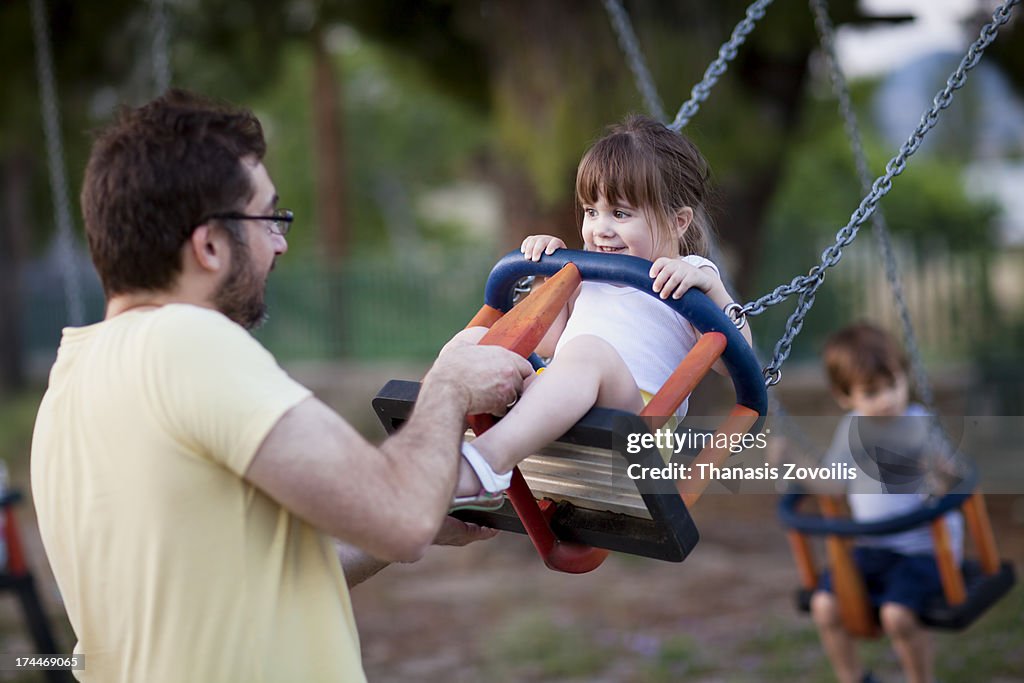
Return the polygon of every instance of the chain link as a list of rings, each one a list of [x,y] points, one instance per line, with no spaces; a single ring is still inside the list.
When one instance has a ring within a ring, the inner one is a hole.
[[[743,313],[747,315],[759,315],[769,307],[784,301],[794,294],[800,293],[796,309],[788,318],[785,331],[776,345],[773,359],[765,369],[766,377],[773,377],[789,355],[793,341],[803,325],[803,321],[814,302],[814,295],[823,282],[826,270],[836,265],[842,257],[843,249],[855,239],[861,226],[873,214],[879,200],[891,190],[893,178],[905,170],[907,161],[920,147],[927,133],[936,125],[939,114],[950,105],[954,92],[965,84],[968,72],[975,67],[985,50],[996,39],[999,27],[1007,23],[1013,7],[1021,0],[1006,0],[993,12],[992,21],[981,29],[978,39],[973,42],[942,90],[937,93],[930,108],[922,117],[920,123],[896,155],[885,165],[885,173],[872,183],[871,190],[862,200],[846,225],[836,234],[836,241],[822,252],[821,260],[806,275],[795,277],[790,283],[781,285],[769,293],[744,305]]]
[[[634,81],[644,100],[646,108],[651,115],[661,122],[667,121],[667,116],[662,102],[645,61],[629,18],[619,0],[604,0],[604,5],[609,16],[619,43],[627,58],[628,65],[634,77]]]
[[[952,466],[961,479],[967,479],[968,469],[940,421],[931,386],[921,355],[908,304],[905,297],[897,259],[884,213],[879,209],[872,215],[872,233],[884,264],[886,276],[891,288],[899,316],[910,363],[910,372],[919,397],[931,416],[930,425],[932,436],[940,448],[928,450],[944,456],[948,466]],[[836,53],[834,27],[828,15],[827,0],[810,0],[822,46],[854,159],[858,178],[863,192],[870,191],[870,176],[857,118],[852,102],[847,82]]]
[[[513,286],[512,297],[513,306],[517,304],[523,299],[530,294],[534,286],[536,280],[535,276],[530,275],[519,279]]]
[[[735,302],[733,302],[724,306],[723,311],[733,322],[738,330],[742,330],[745,326],[747,322],[746,316],[742,313],[742,305]]]
[[[736,57],[738,49],[755,27],[757,21],[764,17],[765,11],[773,0],[757,0],[746,9],[745,17],[734,29],[729,40],[719,48],[718,56],[709,66],[705,72],[703,78],[691,91],[691,98],[681,106],[674,120],[668,127],[677,132],[684,128],[699,109],[701,103],[707,99],[712,88],[726,71],[730,61]]]
[[[155,91],[158,95],[163,93],[170,87],[172,80],[172,74],[170,58],[169,36],[170,34],[166,0],[150,0],[149,4],[151,29],[153,42],[152,50],[153,83]]]
[[[55,81],[46,10],[43,0],[31,0],[31,14],[36,53],[37,76],[39,83],[49,172],[57,233],[55,247],[64,290],[67,321],[70,326],[79,326],[84,322],[85,316],[80,287],[81,280],[76,259],[68,185],[66,176]]]
[[[844,125],[851,147],[862,192],[869,193],[871,180],[857,117],[847,83],[836,53],[834,28],[828,13],[826,0],[810,0],[825,59],[827,63],[834,92],[837,98]],[[899,267],[883,211],[879,209],[872,216],[872,232],[884,264],[886,276],[891,287],[899,316],[911,365],[912,380],[922,401],[929,410],[934,412],[934,398],[921,355],[899,271]]]

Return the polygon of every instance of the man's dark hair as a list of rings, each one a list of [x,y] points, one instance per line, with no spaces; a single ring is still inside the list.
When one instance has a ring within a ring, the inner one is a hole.
[[[221,104],[182,90],[173,89],[157,99],[139,108],[123,108],[114,123],[99,133],[87,164],[81,197],[86,233],[92,258],[108,297],[134,291],[167,289],[181,270],[180,250],[197,226],[212,214],[241,210],[253,194],[249,172],[240,160],[248,155],[262,160],[266,147],[260,122],[250,111]]]

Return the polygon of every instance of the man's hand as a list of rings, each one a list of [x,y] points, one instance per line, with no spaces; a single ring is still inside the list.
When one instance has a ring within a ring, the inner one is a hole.
[[[487,413],[501,415],[505,413],[509,404],[513,403],[522,392],[524,380],[533,375],[533,369],[529,362],[518,355],[500,347],[450,343],[441,353],[424,380],[425,387],[428,383],[444,383],[456,388],[465,394],[467,401],[466,414]]]
[[[434,540],[434,545],[463,546],[478,541],[491,539],[498,535],[499,531],[495,529],[461,521],[449,515],[444,520],[440,529]]]

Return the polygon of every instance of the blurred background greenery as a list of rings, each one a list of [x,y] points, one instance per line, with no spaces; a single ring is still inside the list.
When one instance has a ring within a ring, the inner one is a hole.
[[[174,84],[252,108],[263,121],[269,143],[267,163],[282,200],[298,219],[268,289],[271,318],[257,336],[287,364],[325,363],[344,368],[340,374],[316,365],[304,375],[341,385],[364,405],[370,396],[353,378],[356,365],[421,368],[482,303],[483,285],[493,263],[530,233],[553,233],[580,245],[572,182],[579,156],[607,125],[644,106],[599,0],[132,0],[3,0],[0,4],[0,61],[5,100],[0,110],[0,456],[10,460],[15,481],[27,481],[27,453],[36,404],[68,316],[56,232],[31,18],[32,2],[43,2],[53,58],[73,229],[88,322],[102,318],[103,297],[84,250],[77,198],[92,131],[111,119],[120,104],[138,105],[159,93],[155,65],[167,58]],[[960,414],[1024,414],[1024,121],[1024,23],[1018,17],[1000,36],[881,206],[895,235],[907,296],[927,364]],[[740,301],[748,301],[809,270],[850,217],[862,195],[805,1],[777,0],[686,131],[711,162],[718,196],[713,212],[724,259]],[[747,6],[740,0],[625,1],[663,102],[671,114],[686,98]],[[826,400],[820,382],[800,396],[798,366],[814,367],[823,336],[851,319],[870,317],[899,330],[894,305],[867,230],[827,279],[796,343],[781,388],[800,410],[819,411]],[[961,56],[940,50],[854,80],[851,85],[873,173],[879,175]],[[994,680],[1019,664],[1002,645],[986,651],[1001,629],[1018,642],[1020,590],[971,642],[982,651],[942,648],[946,680]],[[825,678],[818,647],[805,625],[781,638],[739,642],[769,660],[801,667],[775,673],[759,665],[757,680],[789,680],[809,661],[819,669],[806,680]],[[549,633],[551,670],[537,679],[585,673],[609,654]],[[648,680],[671,680],[712,665],[684,639],[664,641]],[[834,0],[831,13],[842,35],[905,26],[910,16],[876,16],[854,0]],[[754,321],[757,343],[769,353],[795,303],[789,300]],[[522,657],[514,620],[484,659],[502,672]],[[961,18],[963,37],[975,35],[994,3],[981,0]],[[719,668],[707,680],[727,680]],[[970,653],[970,666],[955,658]]]
[[[575,163],[605,126],[643,107],[601,2],[475,1],[235,0],[113,0],[98,5],[56,0],[46,4],[78,250],[83,250],[76,197],[92,130],[109,120],[119,103],[139,104],[156,93],[153,64],[167,58],[175,84],[252,107],[263,120],[269,141],[268,164],[283,200],[298,216],[289,250],[270,282],[272,320],[258,335],[285,360],[347,358],[427,358],[478,308],[487,271],[499,255],[533,232],[551,232],[579,244],[572,188]],[[821,63],[809,12],[802,2],[779,2],[764,19],[687,130],[711,161],[719,196],[714,212],[726,264],[744,302],[808,270],[860,200],[851,157]],[[999,225],[1024,221],[964,181],[966,169],[979,162],[1021,162],[1024,120],[1011,133],[979,134],[990,125],[991,89],[972,82],[881,205],[901,246],[906,287],[929,361],[989,370],[1015,360],[1022,331],[1020,243],[1001,236]],[[1,391],[15,390],[48,368],[65,315],[56,249],[28,0],[0,5],[0,51],[7,102],[0,112],[0,180],[5,191],[0,236],[3,289]],[[733,1],[626,3],[659,90],[670,112],[683,101],[746,5]],[[867,236],[850,248],[848,260],[830,274],[793,354],[794,361],[813,359],[823,334],[853,317],[895,318]],[[910,130],[885,130],[886,111],[930,104],[882,97],[893,76],[856,80],[854,92],[875,174]],[[1005,82],[1020,111],[1022,34],[1019,21],[1005,29],[983,66]],[[865,16],[852,0],[839,0],[831,10],[840,29],[896,25],[910,18]],[[770,350],[792,308],[788,302],[756,321],[759,343]],[[81,282],[90,321],[101,317],[103,300],[89,271]],[[933,55],[929,92],[938,91],[957,56]],[[964,34],[980,26],[986,4],[981,1]],[[163,54],[153,29],[159,24],[170,38]]]

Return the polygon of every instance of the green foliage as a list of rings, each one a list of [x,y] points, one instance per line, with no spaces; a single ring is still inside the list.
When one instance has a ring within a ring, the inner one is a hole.
[[[312,77],[311,60],[308,48],[300,43],[293,43],[282,49],[278,76],[262,94],[249,100],[250,105],[263,124],[268,147],[265,162],[277,189],[281,205],[295,211],[296,222],[288,236],[289,250],[286,260],[308,259],[316,244],[315,213],[315,167],[312,161],[314,150],[311,104]]]
[[[789,152],[784,174],[766,220],[764,247],[759,259],[756,291],[758,295],[803,274],[820,261],[822,251],[834,242],[836,233],[849,222],[863,195],[854,167],[851,150],[833,100],[827,99],[808,102],[801,131]],[[906,171],[894,178],[892,190],[877,204],[892,234],[910,241],[918,253],[925,253],[931,244],[946,245],[956,251],[990,252],[994,245],[993,226],[997,211],[991,203],[969,199],[964,192],[958,163],[923,152],[913,158]],[[850,309],[849,293],[839,290],[830,280],[836,271],[830,270],[816,297],[815,307],[794,353],[807,358],[827,332],[849,321]],[[884,172],[883,165],[894,152],[877,142],[861,116],[872,178]],[[786,318],[793,309],[792,300],[770,311],[758,321],[759,329],[782,331]],[[875,249],[869,220],[862,228],[856,242],[847,249]],[[859,99],[871,93],[863,85],[854,91]]]
[[[421,67],[408,58],[387,52],[349,32],[346,47],[339,58],[345,84],[345,125],[354,223],[360,245],[365,248],[387,245],[388,211],[398,207],[407,214],[406,221],[417,222],[423,219],[415,214],[414,202],[419,193],[448,184],[457,177],[470,177],[488,142],[488,124],[479,112],[444,95],[428,86]],[[435,230],[434,235],[443,238],[451,233]],[[392,248],[405,249],[407,245],[394,243]]]
[[[881,204],[892,230],[897,234],[907,235],[916,242],[939,241],[959,250],[989,250],[995,246],[994,222],[999,210],[993,202],[968,199],[964,191],[962,177],[963,164],[941,159],[926,159],[893,182],[900,185],[897,195]]]
[[[353,227],[357,254],[389,248],[389,220],[408,220],[415,232],[428,232],[443,244],[464,239],[463,230],[426,230],[415,213],[414,200],[420,192],[449,183],[455,177],[469,175],[487,140],[487,122],[475,111],[431,89],[425,81],[421,68],[409,59],[384,50],[342,26],[332,31],[327,41],[334,49],[333,59],[342,95],[344,153],[349,185],[349,220]],[[292,40],[281,49],[279,67],[265,89],[244,99],[263,121],[268,141],[267,165],[284,204],[296,212],[297,227],[289,234],[290,252],[287,260],[314,258],[317,245],[313,118],[312,114],[312,59],[308,44]],[[392,244],[395,249],[404,249],[408,245]],[[400,211],[397,218],[388,212]]]
[[[426,87],[452,97],[478,114],[489,111],[487,59],[478,37],[480,17],[489,11],[474,0],[380,0],[371,3],[360,0],[326,0],[320,6],[325,23],[342,23],[356,28],[359,33],[393,53],[400,54],[420,66]]]

